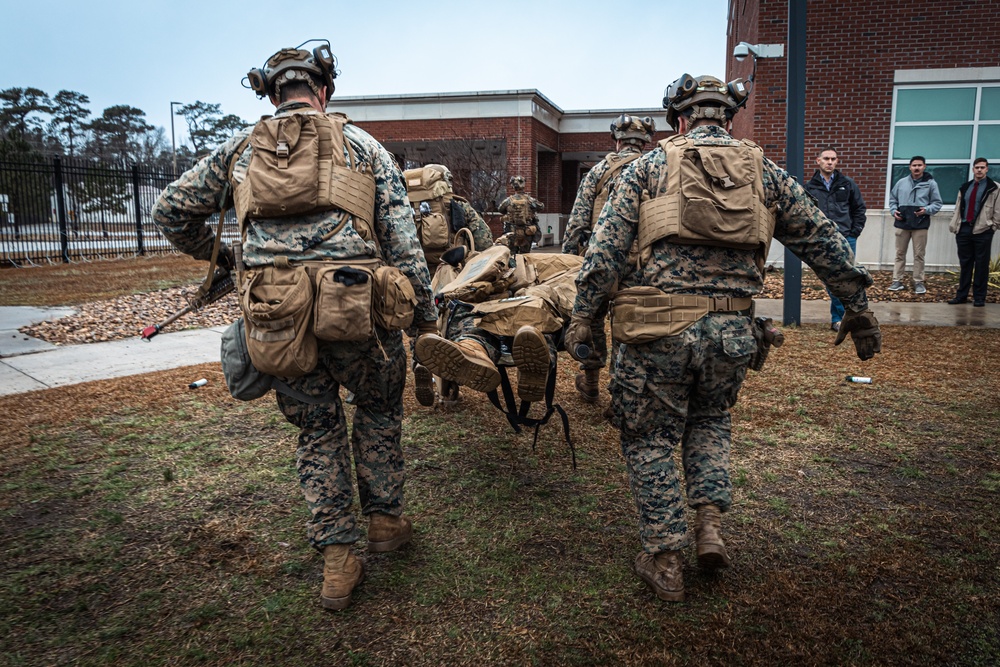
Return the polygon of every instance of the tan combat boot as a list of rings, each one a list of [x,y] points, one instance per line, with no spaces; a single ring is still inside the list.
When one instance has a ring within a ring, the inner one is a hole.
[[[412,537],[412,521],[405,517],[376,513],[371,515],[368,533],[368,551],[375,553],[390,552],[408,543]]]
[[[679,551],[669,551],[654,555],[643,552],[637,557],[634,568],[636,573],[655,593],[659,599],[671,602],[684,602],[683,565],[683,553]]]
[[[433,381],[433,375],[429,369],[421,364],[418,364],[413,368],[415,396],[418,403],[423,406],[430,407],[434,406],[435,399]]]
[[[434,334],[426,334],[417,339],[415,346],[415,352],[421,363],[433,373],[445,379],[467,386],[476,391],[487,392],[494,390],[500,384],[500,376],[499,372],[482,345],[473,340],[463,339],[457,342],[453,342]]]
[[[587,369],[582,373],[577,374],[575,380],[575,385],[577,390],[581,395],[584,401],[588,403],[596,403],[599,399],[599,391],[600,369]]]
[[[550,351],[544,335],[531,325],[521,326],[514,338],[511,352],[514,364],[518,371],[518,384],[517,389],[518,397],[524,401],[538,401],[544,399],[550,364]]]
[[[350,605],[352,590],[364,580],[364,563],[352,553],[350,544],[336,544],[327,546],[323,550],[324,566],[323,573],[324,577],[321,596],[321,603],[324,608],[330,610],[342,610]]]
[[[731,561],[721,536],[721,512],[717,506],[709,504],[697,507],[695,530],[698,563],[702,568],[710,570],[725,568],[729,567]]]

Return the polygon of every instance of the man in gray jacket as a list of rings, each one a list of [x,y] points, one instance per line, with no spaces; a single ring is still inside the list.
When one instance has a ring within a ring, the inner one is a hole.
[[[806,191],[815,199],[818,207],[826,217],[836,224],[839,232],[845,237],[852,251],[856,253],[856,243],[866,223],[866,207],[860,191],[854,181],[837,170],[839,159],[837,151],[830,146],[822,150],[816,160],[819,167],[805,186]],[[827,289],[831,301],[831,330],[838,331],[845,312],[843,303]]]
[[[930,174],[925,173],[926,162],[923,156],[913,156],[910,161],[909,167],[911,175],[900,180],[892,188],[889,201],[889,208],[895,219],[896,251],[892,285],[888,288],[891,292],[904,290],[902,280],[906,262],[906,253],[911,240],[913,244],[913,263],[912,278],[916,295],[926,293],[924,282],[924,259],[931,216],[940,210],[943,204],[937,183]]]

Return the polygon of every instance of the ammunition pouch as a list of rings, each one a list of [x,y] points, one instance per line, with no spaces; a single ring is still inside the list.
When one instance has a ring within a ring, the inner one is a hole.
[[[752,307],[752,298],[714,297],[691,295],[668,294],[652,286],[641,286],[623,289],[616,294],[611,309],[611,327],[613,337],[625,344],[644,344],[664,337],[678,335],[710,312],[731,312],[749,315]]]

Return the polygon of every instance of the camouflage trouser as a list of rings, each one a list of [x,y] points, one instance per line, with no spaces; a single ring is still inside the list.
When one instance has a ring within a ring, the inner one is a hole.
[[[731,438],[730,408],[734,406],[755,346],[750,316],[715,313],[704,317],[682,333],[641,345],[622,345],[611,394],[616,419],[621,430],[621,443],[639,516],[643,551],[654,554],[686,547],[688,542],[681,491],[673,456],[675,444],[681,443],[688,506],[695,507],[712,503],[725,512],[731,504],[731,486],[728,467]]]
[[[608,358],[608,352],[607,337],[605,329],[607,316],[609,308],[609,303],[606,303],[595,312],[591,325],[592,349],[590,356],[579,364],[581,370],[604,368],[607,364]]]
[[[285,380],[290,387],[312,396],[335,396],[329,403],[310,405],[276,391],[278,405],[287,420],[300,429],[297,462],[300,484],[311,514],[307,529],[310,543],[319,549],[330,544],[354,543],[360,537],[352,510],[353,492],[351,469],[352,450],[362,513],[401,514],[403,509],[404,466],[401,445],[402,397],[405,381],[405,352],[400,331],[390,333],[378,329],[381,348],[376,340],[345,343],[320,342],[318,367],[302,378]],[[355,411],[349,445],[345,411],[338,394],[341,384],[354,394]]]

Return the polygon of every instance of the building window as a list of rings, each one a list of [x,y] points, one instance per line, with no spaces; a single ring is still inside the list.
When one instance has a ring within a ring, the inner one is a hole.
[[[909,174],[908,164],[911,157],[918,155],[926,157],[928,172],[934,176],[946,205],[953,206],[954,197],[962,183],[972,178],[972,164],[975,158],[984,156],[990,163],[989,177],[1000,180],[1000,82],[979,84],[962,84],[927,86],[897,85],[894,91],[888,191],[894,183]]]

